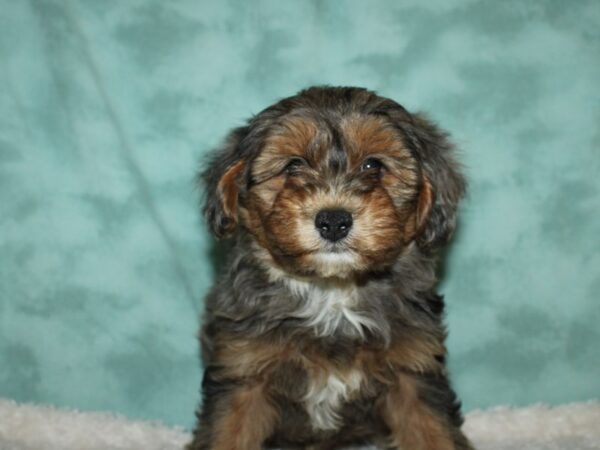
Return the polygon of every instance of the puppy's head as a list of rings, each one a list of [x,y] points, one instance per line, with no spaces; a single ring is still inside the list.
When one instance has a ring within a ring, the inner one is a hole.
[[[464,182],[452,157],[452,149],[445,134],[421,116],[411,114],[398,104],[364,89],[319,87],[305,90],[266,109],[249,121],[246,126],[234,130],[202,176],[206,186],[205,216],[217,237],[228,237],[240,228],[252,236],[257,254],[268,263],[289,273],[306,276],[345,278],[359,273],[382,270],[392,265],[408,246],[415,245],[424,252],[434,252],[446,243],[454,229],[457,204],[464,191]]]

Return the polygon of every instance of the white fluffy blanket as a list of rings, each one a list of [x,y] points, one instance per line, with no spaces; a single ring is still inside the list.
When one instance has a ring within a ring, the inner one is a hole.
[[[168,450],[181,449],[189,439],[189,434],[181,429],[169,428],[157,423],[134,421],[108,413],[86,413],[63,410],[45,406],[23,405],[7,400],[0,400],[0,450]],[[552,408],[540,405],[516,409],[502,407],[484,411],[477,411],[468,413],[464,429],[479,450],[585,450],[600,449],[600,402],[588,402],[561,406]]]

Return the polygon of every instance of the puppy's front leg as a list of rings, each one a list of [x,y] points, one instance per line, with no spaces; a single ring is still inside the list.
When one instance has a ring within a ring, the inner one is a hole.
[[[390,431],[391,444],[393,448],[405,450],[473,450],[473,448],[458,426],[452,424],[453,420],[441,411],[436,411],[424,401],[418,390],[418,381],[409,375],[399,375],[396,384],[391,387],[382,400],[381,407],[381,414]],[[445,395],[442,391],[439,395]],[[450,397],[454,398],[453,392]]]
[[[210,393],[205,392],[205,400],[193,441],[188,445],[187,450],[261,450],[264,442],[272,433],[277,417],[276,411],[265,394],[263,384],[255,384],[251,385],[237,385],[226,392]]]

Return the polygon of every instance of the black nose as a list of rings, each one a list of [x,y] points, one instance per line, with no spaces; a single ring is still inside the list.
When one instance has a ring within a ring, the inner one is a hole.
[[[353,222],[351,214],[344,210],[322,210],[317,215],[315,219],[315,225],[322,237],[332,242],[335,242],[345,237],[349,232]]]

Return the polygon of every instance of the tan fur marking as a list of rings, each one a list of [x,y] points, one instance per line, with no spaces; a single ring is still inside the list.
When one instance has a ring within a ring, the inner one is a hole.
[[[381,188],[377,188],[361,198],[361,205],[355,217],[350,244],[351,248],[362,257],[366,265],[376,268],[378,264],[388,264],[397,257],[402,248],[401,230],[402,219],[399,215],[390,196]]]
[[[345,138],[349,160],[351,166],[359,166],[365,158],[371,155],[387,156],[407,163],[408,169],[415,165],[400,136],[389,124],[386,120],[380,117],[355,115],[342,119],[341,126]]]
[[[429,337],[413,336],[402,336],[393,340],[388,348],[377,351],[366,349],[359,352],[356,358],[356,366],[360,367],[362,371],[382,384],[391,385],[395,383],[398,371],[405,370],[419,373],[440,371],[442,366],[435,357],[446,355],[446,350],[442,342]]]
[[[267,142],[265,150],[272,149],[280,154],[304,156],[306,149],[310,145],[317,135],[318,129],[314,121],[306,118],[292,116],[283,122],[279,131],[271,135]]]
[[[263,378],[276,364],[289,358],[291,352],[286,346],[255,340],[230,339],[222,338],[219,343],[219,347],[216,353],[216,359],[223,368],[223,374],[228,378],[241,379],[258,377]]]
[[[408,242],[416,237],[423,228],[425,224],[433,203],[434,195],[433,189],[429,181],[426,177],[423,177],[422,185],[417,202],[416,209],[413,213],[411,218],[406,221],[405,232],[405,241]]]
[[[391,432],[391,443],[394,447],[409,450],[453,450],[454,447],[448,425],[445,420],[438,416],[425,405],[419,397],[415,380],[406,375],[402,375],[397,378],[395,385],[390,388],[382,403],[382,415]]]
[[[270,403],[265,395],[263,385],[258,385],[240,388],[231,394],[227,406],[216,423],[214,429],[212,450],[259,450],[263,448],[263,442],[272,432],[277,420],[277,413],[275,409]]]
[[[438,371],[441,367],[435,356],[445,356],[446,350],[440,338],[439,340],[431,337],[417,336],[403,336],[395,340],[385,355],[388,364],[394,367],[407,369],[417,372]]]
[[[284,176],[276,176],[262,183],[254,188],[253,191],[257,198],[259,198],[266,208],[270,208],[273,204],[278,194],[283,188],[285,184],[286,180]]]
[[[238,220],[238,189],[236,183],[236,179],[239,174],[245,167],[245,161],[238,161],[238,162],[229,167],[219,181],[217,191],[221,199],[224,213],[232,222],[227,231],[235,227]]]
[[[306,118],[298,117],[290,117],[274,129],[270,136],[266,140],[264,147],[254,163],[252,169],[252,176],[259,183],[281,172],[290,158],[294,156],[301,157],[307,157],[307,151],[318,136],[318,127],[314,122]]]
[[[428,215],[432,205],[434,196],[433,189],[428,179],[424,177],[417,207],[417,230],[421,228],[424,224],[425,220]]]
[[[394,156],[398,156],[402,149],[402,146],[398,136],[389,126],[383,118],[372,116],[350,116],[341,120],[341,128],[346,139],[346,143],[349,156],[351,165],[355,165],[360,164],[365,157],[370,154],[385,154],[394,153]]]

